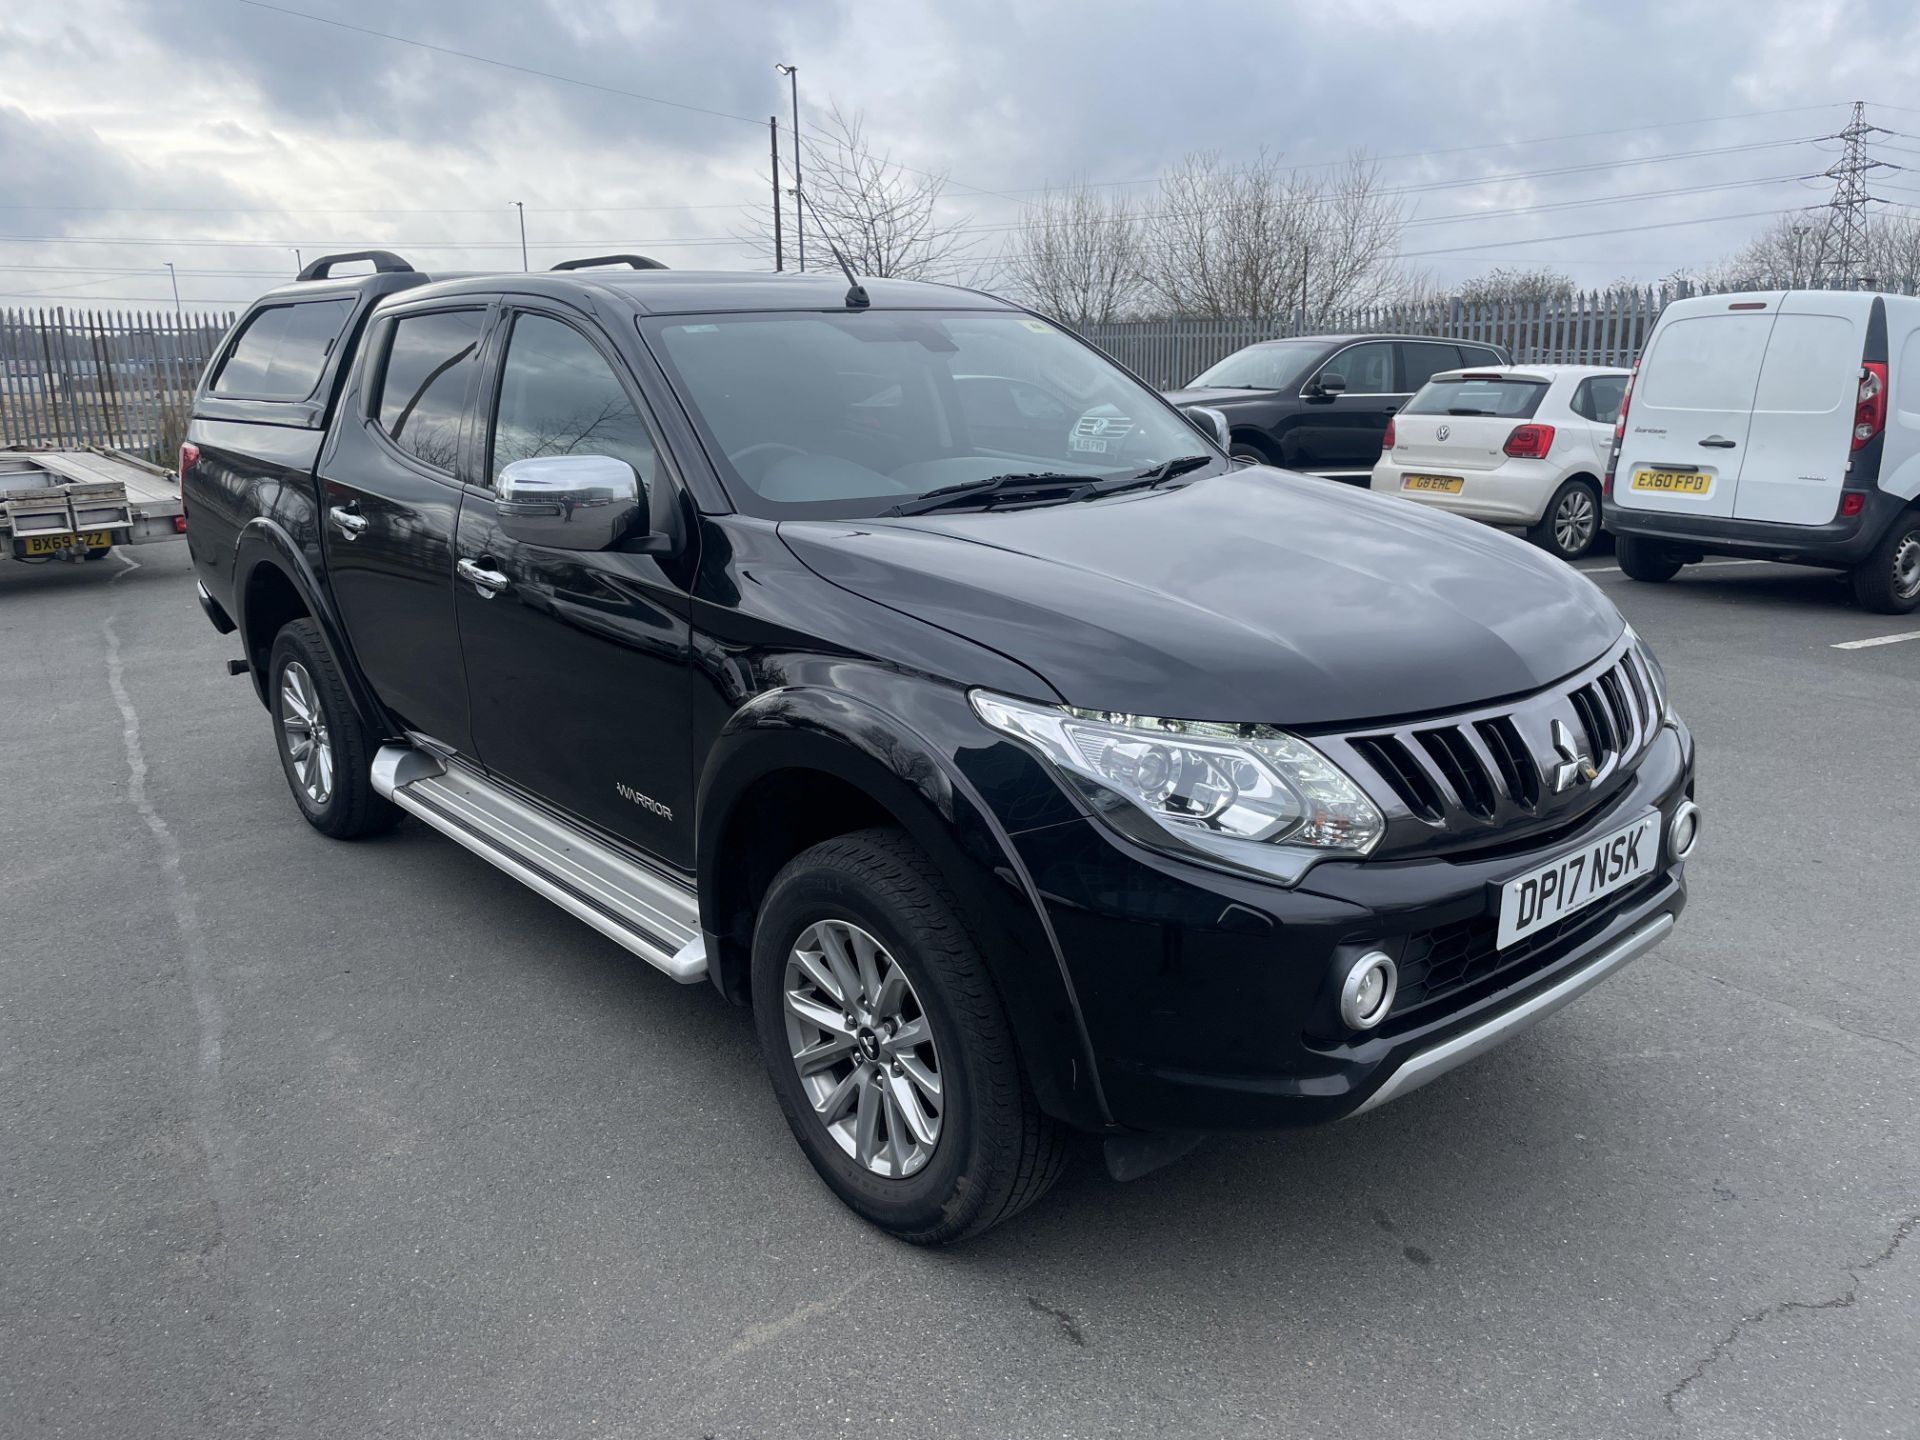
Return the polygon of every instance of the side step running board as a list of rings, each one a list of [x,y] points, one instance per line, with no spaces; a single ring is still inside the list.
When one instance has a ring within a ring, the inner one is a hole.
[[[389,744],[376,753],[371,778],[375,789],[395,804],[451,838],[681,983],[696,983],[708,973],[696,895],[689,887],[632,859],[508,791],[471,768],[408,744]]]

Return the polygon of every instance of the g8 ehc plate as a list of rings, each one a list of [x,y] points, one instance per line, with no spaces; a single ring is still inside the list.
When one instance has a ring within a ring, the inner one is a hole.
[[[1523,938],[1651,874],[1658,865],[1660,815],[1657,811],[1645,814],[1626,825],[1502,884],[1496,949],[1504,949]]]

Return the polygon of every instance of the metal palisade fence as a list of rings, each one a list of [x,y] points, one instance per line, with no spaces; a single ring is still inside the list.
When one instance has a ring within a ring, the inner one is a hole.
[[[1249,343],[1298,335],[1377,333],[1432,336],[1487,342],[1504,346],[1516,362],[1630,366],[1665,305],[1691,291],[1662,287],[1620,289],[1576,295],[1565,299],[1509,304],[1469,304],[1453,299],[1359,308],[1310,317],[1304,329],[1297,317],[1270,320],[1164,319],[1115,322],[1086,326],[1079,333],[1159,388],[1183,387],[1211,365]]]
[[[235,317],[230,313],[176,313],[74,312],[56,310],[0,310],[0,444],[120,448],[170,466],[185,429],[193,392],[204,367]]]

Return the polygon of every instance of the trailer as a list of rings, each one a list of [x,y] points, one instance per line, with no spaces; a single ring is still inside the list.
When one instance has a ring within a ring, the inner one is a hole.
[[[116,546],[183,538],[186,518],[175,474],[125,452],[99,448],[75,449],[0,447],[0,554],[35,563],[59,559],[79,561],[103,558]]]

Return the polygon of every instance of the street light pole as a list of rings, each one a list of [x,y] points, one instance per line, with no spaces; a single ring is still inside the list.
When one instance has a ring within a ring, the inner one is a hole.
[[[802,143],[798,117],[797,86],[797,65],[776,64],[776,71],[789,77],[792,109],[794,190],[796,199],[795,236],[798,271],[804,272],[804,217],[801,190],[802,178],[801,155]]]
[[[304,268],[301,250],[297,247],[288,247],[291,248],[296,258],[296,274]]]
[[[164,262],[169,272],[176,312],[177,316],[181,315],[182,310],[174,262]]]
[[[524,203],[517,200],[509,203],[515,207],[518,212],[520,241],[523,264],[523,272],[529,271],[530,267],[528,260],[526,232],[524,216]]]

